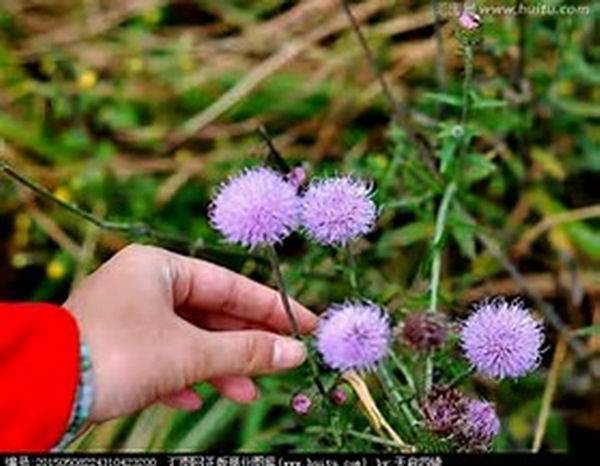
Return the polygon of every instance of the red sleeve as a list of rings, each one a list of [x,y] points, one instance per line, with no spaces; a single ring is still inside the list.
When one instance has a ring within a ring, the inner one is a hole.
[[[72,315],[62,308],[47,304],[12,304],[0,303],[0,451],[24,451],[33,452],[46,451],[56,445],[66,430],[75,398],[79,377],[79,335],[77,325]]]

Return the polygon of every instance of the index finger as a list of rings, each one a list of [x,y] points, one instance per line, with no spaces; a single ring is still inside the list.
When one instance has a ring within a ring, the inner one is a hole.
[[[266,325],[277,331],[289,333],[291,329],[291,325],[283,307],[280,295],[277,291],[220,266],[200,260],[169,253],[170,260],[170,266],[172,270],[174,301],[176,306],[182,306],[200,311],[221,312],[250,322],[254,322]],[[295,301],[290,299],[291,308],[302,333],[307,333],[313,330],[316,326],[318,319],[316,315]]]

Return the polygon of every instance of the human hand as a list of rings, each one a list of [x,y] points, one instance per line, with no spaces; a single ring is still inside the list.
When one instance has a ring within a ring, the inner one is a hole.
[[[75,315],[83,337],[89,346],[95,381],[95,395],[89,421],[97,422],[129,414],[159,400],[183,409],[198,409],[203,401],[190,387],[194,382],[209,381],[222,395],[238,402],[252,402],[259,394],[251,376],[275,372],[301,365],[306,356],[304,345],[292,338],[281,336],[275,332],[289,333],[291,329],[277,292],[233,272],[210,263],[177,255],[161,249],[147,246],[132,245],[119,252],[74,290],[63,306]],[[292,306],[302,332],[310,332],[317,324],[317,316],[293,301]]]

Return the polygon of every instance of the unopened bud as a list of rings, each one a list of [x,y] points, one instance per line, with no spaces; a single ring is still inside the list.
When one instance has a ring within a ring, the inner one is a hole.
[[[445,317],[443,314],[431,312],[414,312],[406,317],[402,330],[402,334],[403,338],[408,345],[419,351],[425,352],[440,348],[446,341],[448,333],[448,325]]]
[[[293,410],[296,414],[303,415],[308,414],[312,406],[312,400],[304,393],[297,393],[292,397],[291,402],[291,406]]]
[[[347,400],[348,396],[346,391],[343,387],[339,386],[333,389],[330,393],[330,398],[332,403],[339,406],[344,404]]]

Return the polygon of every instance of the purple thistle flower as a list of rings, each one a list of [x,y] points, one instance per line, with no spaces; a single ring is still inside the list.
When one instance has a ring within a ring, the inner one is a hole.
[[[313,403],[309,396],[303,393],[297,393],[292,397],[291,402],[291,406],[293,410],[296,414],[303,415],[308,414],[311,408]]]
[[[503,298],[496,298],[478,303],[474,313],[464,322],[461,332],[462,346],[470,362],[482,373],[491,377],[499,379],[507,377],[519,377],[531,371],[538,365],[540,357],[540,350],[544,337],[542,327],[524,306],[522,302],[517,300],[509,302]]]
[[[407,344],[418,351],[429,351],[440,348],[445,343],[448,333],[448,326],[444,315],[439,313],[427,312],[415,312],[410,314],[405,318],[402,330],[403,337]]]
[[[500,432],[500,422],[493,405],[487,401],[475,400],[470,400],[466,408],[465,414],[460,434],[461,440],[467,445],[474,446],[487,444]]]
[[[267,168],[255,168],[246,170],[236,177],[230,179],[222,184],[209,209],[209,214],[212,225],[223,234],[228,241],[252,248],[264,245],[272,245],[282,240],[287,236],[297,227],[300,209],[300,202],[295,187],[287,182],[276,172]]]
[[[344,245],[350,241],[369,232],[374,226],[377,215],[377,210],[372,198],[372,187],[364,182],[348,176],[342,176],[312,182],[302,198],[302,224],[308,236],[319,243],[326,245]]]
[[[378,306],[371,303],[353,302],[331,306],[323,316],[316,331],[316,346],[326,365],[333,369],[342,371],[353,370],[371,370],[387,356],[391,343],[391,329],[388,315]]]
[[[443,435],[447,435],[453,433],[457,426],[462,422],[468,403],[468,398],[461,392],[455,389],[442,386],[434,386],[430,391],[421,405],[422,411],[427,428],[431,431]]]

